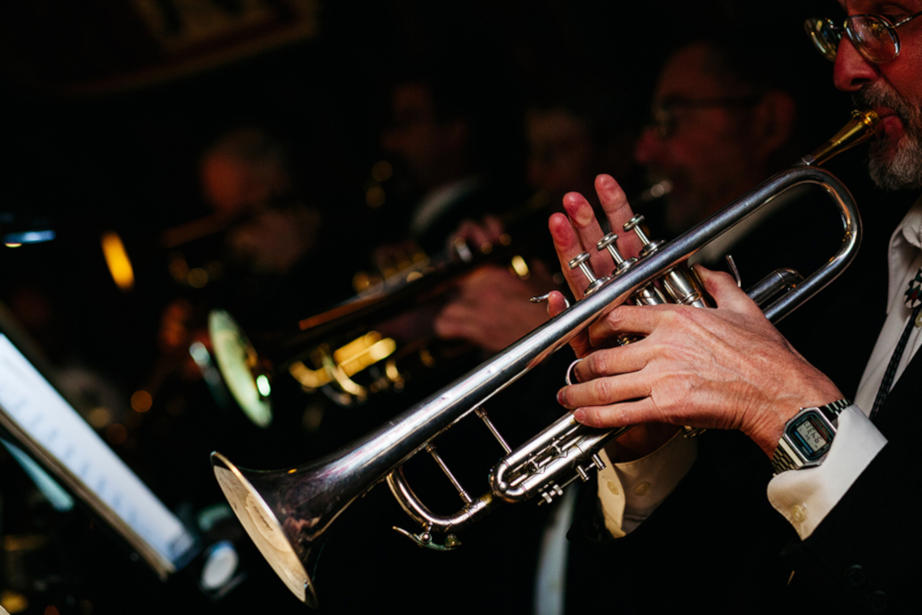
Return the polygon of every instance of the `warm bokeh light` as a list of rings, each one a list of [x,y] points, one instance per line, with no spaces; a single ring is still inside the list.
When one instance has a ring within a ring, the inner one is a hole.
[[[102,429],[113,420],[112,412],[107,408],[100,406],[92,409],[88,412],[86,417],[91,426],[97,429]]]
[[[526,261],[522,256],[516,255],[511,259],[510,266],[514,273],[521,279],[526,279],[529,277],[530,271]]]
[[[373,164],[371,171],[371,175],[374,180],[378,182],[383,182],[389,180],[393,174],[393,166],[388,160],[380,160]]]
[[[152,397],[150,393],[144,390],[138,390],[131,395],[130,402],[131,407],[135,412],[142,413],[149,411],[152,406]]]
[[[118,234],[112,231],[106,231],[101,238],[101,244],[103,253],[110,273],[116,285],[123,291],[130,291],[134,285],[134,271],[126,250],[124,244]]]

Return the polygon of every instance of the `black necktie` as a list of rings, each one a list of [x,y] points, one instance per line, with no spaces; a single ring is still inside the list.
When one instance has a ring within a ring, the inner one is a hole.
[[[922,267],[911,280],[905,292],[905,301],[911,311],[909,319],[899,339],[885,371],[883,379],[879,388],[869,418],[874,419],[885,402],[892,386],[895,374],[910,334],[920,313],[920,307],[922,307]]]

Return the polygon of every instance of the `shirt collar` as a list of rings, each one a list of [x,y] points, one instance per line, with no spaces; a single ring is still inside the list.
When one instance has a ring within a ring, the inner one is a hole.
[[[920,197],[910,209],[900,224],[898,229],[901,233],[904,239],[911,245],[918,249],[922,249],[922,197]]]
[[[891,236],[889,247],[889,288],[887,310],[888,314],[893,306],[902,303],[902,297],[906,278],[922,250],[922,197],[920,197],[909,210]]]

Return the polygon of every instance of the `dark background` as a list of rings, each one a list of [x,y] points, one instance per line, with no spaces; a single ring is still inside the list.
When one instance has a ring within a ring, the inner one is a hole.
[[[164,258],[155,241],[163,230],[205,214],[196,175],[197,158],[212,138],[232,125],[259,124],[284,137],[294,151],[301,184],[308,187],[312,199],[338,220],[345,236],[354,238],[324,266],[331,267],[371,248],[362,222],[368,212],[363,199],[371,164],[378,160],[377,139],[388,108],[384,94],[388,76],[407,65],[444,56],[481,76],[478,85],[497,113],[498,173],[512,179],[521,173],[520,109],[536,92],[568,89],[603,110],[614,169],[631,185],[630,144],[647,117],[648,97],[658,66],[671,45],[702,30],[729,29],[776,53],[774,67],[799,89],[806,143],[811,145],[840,124],[848,109],[847,98],[832,91],[830,67],[810,48],[799,22],[822,2],[779,2],[770,6],[726,1],[634,3],[566,2],[324,2],[316,5],[316,33],[282,45],[266,45],[237,59],[220,61],[206,69],[190,70],[196,49],[174,58],[157,49],[128,8],[118,3],[92,2],[79,8],[46,0],[9,7],[5,22],[3,134],[7,153],[0,195],[5,210],[25,219],[50,218],[64,239],[58,244],[5,253],[6,290],[23,280],[44,285],[61,298],[59,334],[76,336],[70,341],[114,369],[130,371],[144,356],[164,293]],[[128,239],[140,266],[136,290],[119,294],[98,262],[97,236],[104,229],[117,229]],[[119,348],[132,339],[131,357],[105,355],[103,327],[119,338]],[[233,14],[235,2],[205,2]],[[162,66],[177,68],[145,78]]]
[[[301,185],[309,186],[309,197],[336,221],[341,243],[318,267],[351,273],[345,264],[361,258],[378,238],[370,232],[365,193],[371,166],[380,156],[376,139],[387,113],[386,87],[388,76],[422,60],[443,57],[462,59],[502,122],[497,122],[496,172],[513,179],[522,172],[521,109],[536,92],[566,88],[603,109],[614,169],[630,184],[637,179],[630,159],[631,143],[645,122],[656,70],[671,46],[702,31],[728,28],[773,51],[775,69],[793,84],[801,105],[804,143],[817,144],[842,123],[849,108],[847,97],[832,90],[830,65],[812,50],[799,24],[806,15],[839,11],[834,2],[652,2],[644,3],[555,1],[325,1],[315,4],[312,33],[281,43],[263,43],[199,67],[194,61],[240,41],[224,40],[170,55],[149,36],[128,3],[95,1],[76,4],[47,0],[8,6],[0,27],[3,148],[0,206],[8,227],[44,223],[59,231],[55,243],[0,250],[0,300],[8,302],[23,288],[36,288],[50,298],[48,319],[38,342],[52,368],[75,358],[97,370],[123,397],[144,384],[155,358],[158,317],[165,303],[177,293],[166,276],[166,254],[156,241],[164,230],[204,215],[195,169],[200,152],[218,133],[234,125],[259,124],[280,135],[292,146]],[[42,552],[41,573],[52,567],[64,580],[59,593],[37,594],[30,613],[54,602],[62,612],[138,612],[138,605],[115,606],[128,594],[158,593],[158,586],[140,566],[120,567],[122,552],[91,531],[88,539]],[[215,486],[165,479],[150,459],[165,460],[189,441],[208,451],[228,432],[247,428],[231,419],[220,434],[201,426],[217,420],[204,411],[200,418],[164,422],[146,439],[118,449],[171,507],[220,497]],[[31,488],[5,458],[0,486],[8,521],[0,533],[47,531],[50,535],[86,532],[86,521],[36,516],[24,495]],[[136,260],[137,285],[130,293],[119,292],[106,273],[97,244],[100,231],[118,229]],[[292,605],[275,579],[265,577],[269,604]],[[246,3],[214,0],[209,4],[233,19]],[[283,27],[292,20],[284,2],[266,2]],[[68,578],[93,577],[75,603]],[[120,588],[105,600],[98,586],[109,583]],[[320,305],[330,300],[322,286],[311,290]],[[164,10],[180,2],[150,2]],[[254,435],[254,449],[267,444]]]

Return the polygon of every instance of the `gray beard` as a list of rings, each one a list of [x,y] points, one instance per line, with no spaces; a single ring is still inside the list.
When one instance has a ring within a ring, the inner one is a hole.
[[[880,142],[875,143],[870,150],[868,169],[871,179],[878,187],[889,190],[897,190],[922,188],[922,145],[918,139],[909,139],[908,135],[889,158],[884,152]]]
[[[879,105],[893,109],[903,122],[905,135],[889,154],[889,144],[881,138],[875,139],[870,147],[868,168],[871,179],[878,187],[889,190],[897,190],[922,188],[922,110],[908,104],[884,86],[872,86],[856,94],[856,103],[868,108]]]

